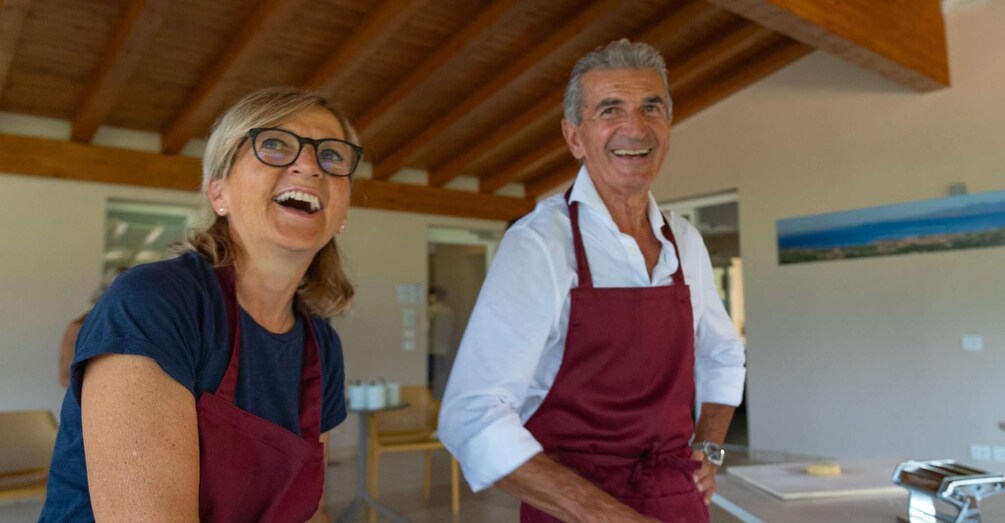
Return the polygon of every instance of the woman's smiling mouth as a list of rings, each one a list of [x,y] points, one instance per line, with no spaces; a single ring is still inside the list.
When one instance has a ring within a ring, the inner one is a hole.
[[[313,214],[322,208],[318,196],[303,192],[290,190],[292,191],[285,191],[273,197],[273,201],[282,206],[298,210],[309,214]]]

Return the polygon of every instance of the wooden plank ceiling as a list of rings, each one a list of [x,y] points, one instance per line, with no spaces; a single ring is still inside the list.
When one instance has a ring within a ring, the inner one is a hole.
[[[805,0],[313,0],[0,0],[0,111],[57,118],[71,122],[71,143],[58,146],[64,157],[33,165],[23,150],[45,154],[46,143],[0,135],[0,151],[22,151],[0,155],[0,171],[196,190],[199,176],[197,162],[173,158],[193,140],[203,139],[216,116],[241,95],[272,84],[313,88],[336,98],[360,132],[373,179],[358,179],[354,205],[496,219],[510,219],[531,209],[534,198],[572,179],[577,168],[562,139],[559,126],[563,88],[574,60],[597,46],[620,37],[649,42],[667,59],[676,124],[820,47],[918,90],[948,86],[943,22],[938,0],[899,0],[890,2]],[[103,159],[117,151],[89,145],[101,125],[161,133],[161,154],[130,155],[125,168]],[[401,172],[414,168],[427,173],[425,187]],[[138,166],[163,174],[149,177]]]

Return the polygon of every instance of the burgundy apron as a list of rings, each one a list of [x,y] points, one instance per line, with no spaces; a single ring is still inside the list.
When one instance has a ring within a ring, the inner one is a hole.
[[[693,318],[689,289],[685,284],[679,250],[665,218],[661,233],[676,247],[678,264],[671,286],[628,288],[594,288],[580,232],[577,202],[570,203],[567,193],[579,283],[572,291],[568,333],[562,362],[554,383],[542,404],[525,425],[541,444],[549,457],[572,469],[638,512],[667,522],[708,522],[709,514],[702,495],[693,483],[692,474],[701,464],[690,459],[689,441],[693,432],[692,408],[695,396]],[[559,521],[529,505],[521,505],[521,521],[527,523]]]
[[[312,323],[307,319],[301,384],[300,417],[301,437],[278,425],[237,407],[233,400],[238,379],[240,355],[240,324],[234,282],[233,266],[216,270],[226,303],[229,329],[233,343],[228,367],[215,393],[203,392],[197,403],[200,447],[200,519],[204,522],[304,522],[318,510],[325,474],[323,446],[320,442],[321,373],[317,343]]]

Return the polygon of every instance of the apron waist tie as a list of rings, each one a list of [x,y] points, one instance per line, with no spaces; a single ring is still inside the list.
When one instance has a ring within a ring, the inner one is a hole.
[[[685,446],[683,451],[673,452],[661,451],[657,449],[647,449],[640,455],[633,465],[630,480],[633,485],[637,485],[641,481],[645,469],[660,466],[667,466],[676,470],[689,477],[695,471],[700,467],[700,463],[689,459],[690,454]]]

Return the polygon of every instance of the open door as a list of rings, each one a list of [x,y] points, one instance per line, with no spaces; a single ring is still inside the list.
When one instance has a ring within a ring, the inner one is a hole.
[[[429,229],[428,234],[429,300],[427,306],[429,357],[428,355],[427,379],[434,396],[441,399],[454,358],[488,269],[499,243],[499,233],[437,226]]]

